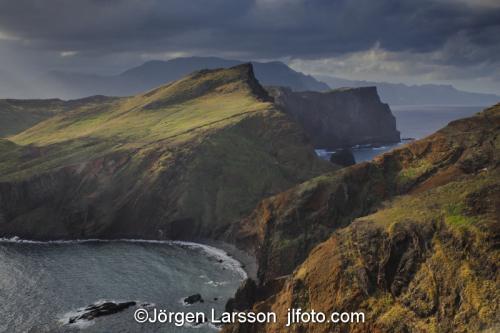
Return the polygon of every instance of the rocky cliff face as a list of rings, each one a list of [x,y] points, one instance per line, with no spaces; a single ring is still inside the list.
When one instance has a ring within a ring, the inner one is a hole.
[[[281,320],[278,324],[229,326],[224,332],[280,332],[284,330],[287,308],[299,308],[326,312],[361,311],[366,314],[365,324],[299,324],[285,330],[292,332],[496,332],[499,328],[500,275],[498,271],[500,223],[500,104],[473,117],[453,122],[433,135],[381,156],[371,163],[360,164],[316,178],[260,203],[258,207],[241,225],[235,234],[243,246],[254,251],[259,261],[259,284],[255,292],[254,311],[275,311]]]
[[[261,199],[286,189],[313,176],[332,169],[332,165],[318,159],[300,128],[284,114],[275,108],[267,94],[254,77],[251,65],[241,65],[230,69],[199,71],[183,79],[141,95],[124,98],[107,99],[101,103],[82,103],[0,143],[0,237],[16,236],[33,239],[88,238],[145,238],[162,239],[208,237],[218,238],[233,223],[249,213]]]
[[[360,144],[381,144],[399,142],[400,138],[399,133],[396,128],[396,122],[388,105],[381,102],[375,87],[347,88],[334,90],[322,93],[318,92],[292,92],[291,89],[271,87],[267,89],[275,99],[275,103],[281,107],[297,121],[301,124],[316,148],[332,149],[352,146]]]

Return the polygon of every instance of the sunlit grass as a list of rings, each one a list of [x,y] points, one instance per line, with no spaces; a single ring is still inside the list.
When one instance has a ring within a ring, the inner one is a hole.
[[[260,101],[245,81],[245,77],[239,69],[230,69],[195,74],[142,95],[81,103],[70,110],[54,112],[55,116],[43,121],[23,132],[9,138],[10,142],[1,144],[0,178],[8,175],[22,178],[31,174],[43,172],[53,168],[76,163],[121,150],[133,150],[142,149],[150,145],[160,145],[164,147],[175,147],[196,137],[203,137],[213,132],[236,123],[256,112],[268,112],[275,109],[270,103]]]

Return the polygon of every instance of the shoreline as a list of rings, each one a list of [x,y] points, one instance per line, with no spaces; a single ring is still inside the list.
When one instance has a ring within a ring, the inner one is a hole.
[[[230,267],[236,271],[240,271],[243,279],[250,278],[255,280],[257,275],[257,261],[255,257],[231,244],[226,242],[210,240],[203,240],[199,239],[195,241],[179,240],[166,240],[144,239],[102,239],[98,238],[80,239],[38,240],[23,239],[15,236],[10,238],[0,237],[0,243],[25,244],[77,244],[97,242],[113,243],[114,242],[161,244],[174,245],[183,247],[189,247],[205,251],[204,255],[211,256],[218,258],[229,264]]]
[[[257,277],[258,265],[256,257],[245,251],[238,248],[233,244],[225,242],[220,241],[204,240],[199,240],[200,243],[196,243],[198,244],[207,245],[224,251],[229,257],[233,258],[241,264],[246,273],[248,278],[252,279],[257,282]]]

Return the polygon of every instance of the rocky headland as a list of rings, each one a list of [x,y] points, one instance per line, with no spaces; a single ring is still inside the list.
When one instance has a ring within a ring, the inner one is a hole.
[[[347,148],[357,145],[369,144],[373,145],[400,142],[400,134],[396,127],[396,121],[388,105],[380,101],[376,87],[344,88],[323,92],[294,92],[288,88],[276,87],[268,87],[267,89],[275,101],[275,104],[279,106],[296,121],[302,126],[316,148],[327,149]]]

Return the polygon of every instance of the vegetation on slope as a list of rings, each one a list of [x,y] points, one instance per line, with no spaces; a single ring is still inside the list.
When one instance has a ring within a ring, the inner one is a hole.
[[[269,111],[274,108],[266,101],[258,99],[247,82],[241,79],[242,68],[235,68],[224,71],[199,72],[181,80],[142,95],[125,98],[105,100],[100,103],[84,104],[69,111],[61,113],[9,139],[20,145],[31,145],[37,147],[46,147],[49,160],[54,160],[53,155],[61,154],[67,156],[68,143],[75,155],[81,150],[81,159],[89,159],[94,148],[96,155],[127,149],[137,149],[151,144],[176,145],[203,134],[239,121],[252,112]],[[11,176],[9,170],[1,170],[4,176]],[[38,164],[44,164],[46,156],[42,156]],[[73,156],[68,162],[72,164],[77,157]],[[58,161],[54,166],[59,168],[62,163]],[[22,163],[18,163],[18,169],[23,169]],[[107,142],[104,148],[102,142]]]
[[[367,316],[366,323],[345,325],[321,324],[297,325],[286,331],[297,332],[467,332],[498,329],[500,289],[498,270],[500,255],[498,244],[500,228],[500,104],[469,118],[453,122],[433,135],[386,154],[373,162],[361,164],[313,179],[286,192],[263,201],[236,233],[259,256],[260,286],[256,291],[255,309],[276,311],[281,318],[286,318],[286,309],[300,307],[304,310],[331,311],[364,311]],[[226,327],[227,332],[280,332],[285,322],[274,325],[255,325]]]
[[[26,100],[6,99],[0,100],[0,137],[5,137],[19,133],[55,115],[78,107],[87,106],[97,103],[100,103],[113,98],[100,96],[95,96],[71,101],[63,101],[58,99],[36,100]]]
[[[138,96],[108,99],[101,103],[85,105],[60,113],[9,139],[12,144],[2,144],[0,170],[0,228],[4,234],[36,238],[118,237],[191,238],[198,236],[218,235],[230,224],[249,212],[259,200],[332,168],[328,163],[318,160],[300,129],[283,114],[274,108],[267,95],[254,77],[251,65],[242,65],[230,69],[201,71],[175,82]]]
[[[480,332],[487,329],[498,329],[500,289],[497,267],[500,257],[497,241],[499,235],[500,173],[496,170],[479,174],[471,179],[454,182],[417,194],[402,197],[387,203],[387,207],[374,214],[357,220],[314,249],[304,263],[298,267],[275,298],[267,304],[284,318],[286,309],[300,302],[300,307],[328,313],[334,311],[363,311],[366,315],[365,324],[327,325],[296,325],[291,332],[425,332]],[[273,325],[261,331],[273,332]],[[463,207],[458,211],[448,208],[457,206]],[[457,217],[466,224],[455,223]]]

